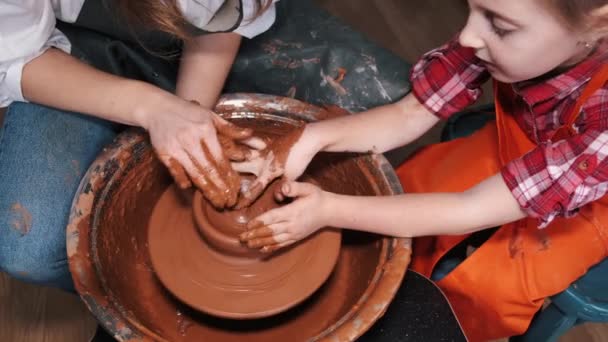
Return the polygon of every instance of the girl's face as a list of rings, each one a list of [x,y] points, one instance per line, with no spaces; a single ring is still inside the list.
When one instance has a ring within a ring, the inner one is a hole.
[[[476,49],[476,56],[484,61],[489,71],[495,79],[502,82],[511,83],[533,79],[549,72],[561,66],[566,66],[576,63],[584,58],[590,51],[589,47],[585,45],[585,33],[571,30],[539,0],[469,0],[470,12],[467,23],[459,38],[461,45]]]

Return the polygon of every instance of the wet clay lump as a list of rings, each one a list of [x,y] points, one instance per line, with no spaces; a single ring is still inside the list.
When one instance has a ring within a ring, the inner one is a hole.
[[[219,245],[219,250],[205,239],[196,226],[190,207],[180,202],[180,194],[175,187],[170,187],[161,197],[151,216],[149,231],[149,244],[151,260],[156,273],[164,285],[179,299],[194,308],[215,316],[234,318],[256,318],[269,316],[285,310],[299,303],[315,291],[329,276],[338,257],[340,245],[340,233],[333,230],[325,230],[294,247],[270,256],[262,256],[244,246],[239,246],[238,235],[231,235],[236,252],[228,247]]]
[[[250,220],[267,211],[280,206],[273,196],[281,182],[276,180],[249,206],[242,209],[230,209],[218,210],[197,191],[193,194],[192,203],[183,200],[184,194],[171,185],[161,196],[154,208],[149,223],[148,239],[150,256],[154,270],[164,286],[176,297],[193,308],[214,316],[237,319],[266,317],[286,310],[300,303],[313,293],[327,280],[337,261],[340,248],[340,230],[326,228],[290,248],[268,255],[247,247],[238,240],[238,236],[246,230],[246,225]],[[271,140],[275,137],[259,131]],[[286,154],[279,151],[278,155]]]

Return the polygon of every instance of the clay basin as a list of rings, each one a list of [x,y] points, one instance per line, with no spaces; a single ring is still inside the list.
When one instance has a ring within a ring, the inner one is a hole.
[[[147,238],[148,219],[161,194],[172,184],[169,174],[156,158],[145,134],[137,129],[122,134],[100,154],[83,179],[74,200],[67,232],[67,249],[70,267],[76,288],[83,300],[102,325],[121,341],[352,341],[368,330],[385,311],[400,285],[410,260],[410,239],[396,239],[369,234],[343,231],[338,263],[326,282],[308,299],[287,311],[264,319],[242,320],[224,319],[201,313],[180,302],[165,289],[154,273],[148,253]],[[402,190],[390,164],[381,156],[332,154],[317,157],[307,172],[329,191],[360,195],[397,194]],[[304,123],[345,113],[337,109],[324,109],[290,99],[263,95],[236,94],[223,97],[216,108],[217,112],[238,124],[254,126],[263,122],[277,132]]]

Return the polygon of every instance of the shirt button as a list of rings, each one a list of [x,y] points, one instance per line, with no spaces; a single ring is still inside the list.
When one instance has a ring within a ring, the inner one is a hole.
[[[579,169],[584,171],[588,169],[589,165],[590,164],[586,161],[582,161],[584,162],[579,163],[578,167]]]

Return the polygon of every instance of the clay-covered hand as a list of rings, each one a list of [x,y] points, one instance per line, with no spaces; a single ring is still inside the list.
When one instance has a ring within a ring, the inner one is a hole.
[[[201,190],[205,197],[217,208],[233,207],[237,201],[240,188],[240,177],[231,167],[230,160],[242,161],[258,156],[257,150],[265,148],[265,143],[259,139],[252,137],[253,131],[249,129],[240,128],[225,120],[213,112],[194,103],[181,100],[172,100],[170,105],[165,104],[155,112],[146,113],[144,126],[149,132],[152,144],[159,158],[168,168],[179,187],[184,189],[194,185]]]
[[[238,204],[236,206],[237,209],[248,207],[252,203],[262,194],[264,190],[273,180],[282,176],[287,181],[291,181],[297,179],[304,171],[314,156],[319,150],[306,127],[306,125],[286,135],[276,139],[269,144],[268,148],[260,152],[258,156],[254,156],[243,162],[232,163],[234,170],[244,173],[250,173],[255,175],[256,179],[249,184],[244,184]]]
[[[292,203],[269,211],[255,218],[248,223],[246,232],[240,234],[240,240],[251,248],[258,248],[263,252],[268,253],[290,245],[305,238],[326,226],[331,211],[328,207],[327,193],[315,185],[309,183],[293,182],[285,182],[279,189],[280,197],[287,197],[295,199]]]

